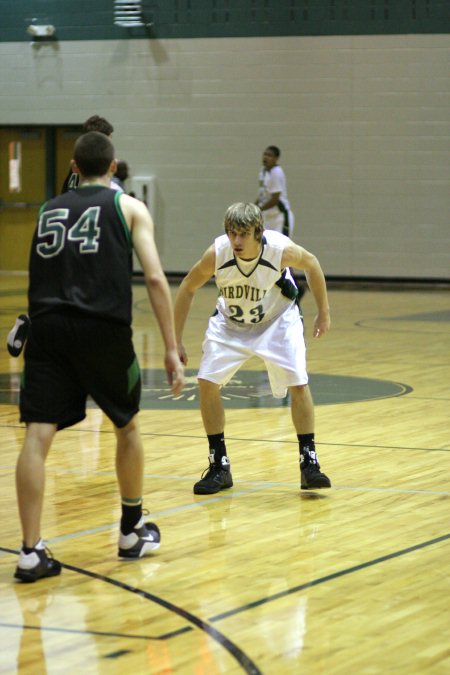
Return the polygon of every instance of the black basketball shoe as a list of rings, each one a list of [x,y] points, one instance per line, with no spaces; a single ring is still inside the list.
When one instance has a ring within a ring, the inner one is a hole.
[[[194,486],[193,490],[194,494],[213,494],[218,492],[221,490],[231,488],[233,484],[229,461],[226,456],[222,457],[220,465],[214,462],[214,454],[209,454],[209,466],[203,473],[201,478]]]
[[[60,575],[61,569],[61,563],[53,558],[49,550],[45,546],[44,542],[40,539],[30,553],[25,553],[22,547],[20,552],[19,561],[14,576],[15,578],[25,582],[34,582],[42,578]]]
[[[301,489],[312,489],[331,488],[331,481],[325,474],[320,471],[320,468],[315,451],[306,447],[301,450],[300,457]]]
[[[155,523],[149,522],[145,523],[143,515],[130,534],[125,535],[120,530],[119,541],[119,546],[118,553],[119,557],[129,559],[135,559],[140,558],[146,554],[159,548],[161,539],[159,528]]]

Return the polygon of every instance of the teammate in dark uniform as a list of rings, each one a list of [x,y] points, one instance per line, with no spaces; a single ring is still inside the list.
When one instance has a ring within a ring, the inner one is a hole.
[[[18,357],[21,353],[27,338],[30,324],[30,318],[25,314],[20,314],[16,320],[15,324],[9,332],[7,338],[7,348],[11,356]],[[113,126],[104,118],[98,115],[93,115],[84,122],[82,128],[82,132],[96,131],[110,137],[114,130]],[[70,167],[61,190],[61,194],[65,193],[78,187],[80,178],[80,174],[72,171]],[[122,188],[118,183],[111,179],[109,187],[116,190],[122,190]]]
[[[144,458],[137,418],[141,389],[140,372],[132,342],[131,303],[132,247],[136,251],[145,275],[148,292],[165,346],[165,369],[174,394],[180,393],[184,383],[183,367],[177,354],[170,290],[160,262],[153,236],[153,222],[145,204],[131,197],[108,189],[110,178],[115,170],[114,149],[109,138],[98,132],[89,132],[78,139],[74,151],[73,170],[80,173],[80,187],[49,201],[41,208],[30,254],[29,303],[30,328],[25,350],[25,365],[20,397],[20,420],[26,423],[26,435],[16,468],[17,495],[24,541],[14,577],[24,581],[32,581],[61,573],[61,564],[47,555],[40,534],[40,524],[44,492],[45,460],[56,431],[77,423],[85,417],[86,398],[89,394],[113,423],[116,436],[116,463],[122,506],[119,540],[119,557],[137,558],[159,547],[160,533],[155,523],[145,523],[142,514],[143,472]]]

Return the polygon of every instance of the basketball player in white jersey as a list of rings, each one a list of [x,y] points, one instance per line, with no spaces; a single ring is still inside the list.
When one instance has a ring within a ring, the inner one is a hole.
[[[258,356],[264,361],[274,397],[283,398],[290,391],[292,416],[299,443],[301,482],[302,489],[331,487],[330,479],[320,470],[314,443],[314,406],[308,383],[302,318],[298,301],[298,290],[289,268],[303,270],[317,306],[318,313],[314,320],[313,335],[318,339],[330,329],[330,315],[325,278],[317,258],[282,234],[271,230],[263,231],[262,211],[254,204],[237,203],[228,208],[224,219],[225,234],[216,239],[182,281],[175,300],[175,327],[180,359],[186,366],[188,358],[182,342],[183,331],[195,292],[214,276],[219,292],[215,313],[209,321],[202,349],[202,356],[198,377],[202,418],[209,444],[209,466],[203,477],[194,486],[194,494],[211,494],[232,487],[233,483],[224,438],[225,416],[220,390],[251,357]]]
[[[294,216],[291,210],[288,198],[286,179],[283,169],[277,163],[281,154],[280,149],[276,146],[268,146],[263,153],[262,165],[259,175],[259,186],[258,197],[256,203],[263,213],[264,225],[265,229],[272,229],[282,233],[287,236],[292,237],[294,226]]]

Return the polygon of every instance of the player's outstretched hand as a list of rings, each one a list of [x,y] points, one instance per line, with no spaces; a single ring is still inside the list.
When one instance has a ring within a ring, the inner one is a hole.
[[[188,357],[185,349],[183,344],[179,342],[178,347],[178,354],[180,359],[184,366],[187,366],[188,361]]]
[[[185,384],[184,366],[180,359],[176,350],[171,350],[166,352],[165,361],[165,367],[167,374],[168,382],[171,387],[172,393],[175,397],[180,394]]]
[[[329,312],[323,312],[325,313],[320,313],[315,317],[313,329],[313,337],[319,338],[327,333],[330,329],[331,321]]]

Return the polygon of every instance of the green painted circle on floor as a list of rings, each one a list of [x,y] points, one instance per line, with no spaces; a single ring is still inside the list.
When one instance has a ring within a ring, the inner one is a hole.
[[[413,390],[407,385],[386,380],[311,373],[310,378],[310,385],[316,405],[326,405],[371,400],[401,396]],[[197,409],[199,405],[197,371],[187,369],[186,374],[186,385],[180,396],[174,398],[166,381],[165,372],[161,369],[142,369],[142,388],[141,409]],[[288,398],[276,399],[272,396],[266,371],[256,371],[240,370],[225,388],[221,390],[226,408],[268,408],[284,406],[289,403]],[[2,373],[0,377],[0,404],[18,404],[19,397],[20,375],[16,373],[8,374]]]
[[[311,373],[310,378],[310,385],[316,406],[363,401],[402,396],[413,390],[407,385],[387,380],[319,374]],[[166,381],[165,371],[161,369],[142,369],[142,388],[141,409],[171,409],[199,409],[199,400],[196,370],[186,370],[186,385],[180,396],[174,398]],[[266,371],[240,370],[226,387],[222,388],[222,396],[226,408],[271,408],[289,405],[289,397],[282,399],[276,399],[272,396]],[[0,375],[0,404],[18,404],[20,380],[19,374],[4,374]]]
[[[400,396],[410,392],[412,388],[407,385],[395,382],[358,377],[334,376],[323,374],[310,374],[310,385],[316,406],[387,398]],[[256,371],[240,370],[222,391],[222,396],[226,408],[271,408],[289,405],[289,397],[282,399],[276,399],[272,396],[266,371]],[[161,370],[148,370],[142,372],[142,394],[141,409],[153,408],[164,409],[177,407],[183,409],[197,409],[199,405],[197,371],[186,370],[186,385],[182,393],[174,399],[165,380],[165,373]]]

